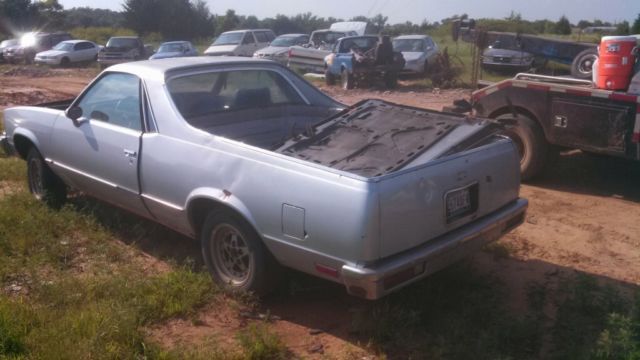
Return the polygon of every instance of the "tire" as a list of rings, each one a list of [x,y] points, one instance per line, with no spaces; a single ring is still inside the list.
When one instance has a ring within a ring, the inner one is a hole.
[[[259,236],[247,222],[239,216],[227,211],[214,211],[209,214],[205,220],[200,237],[203,257],[206,265],[215,283],[227,290],[234,292],[251,292],[259,296],[265,295],[275,290],[282,276],[281,267],[268,251]]]
[[[60,66],[63,67],[68,67],[70,64],[70,59],[66,57],[64,57],[61,59]]]
[[[61,207],[66,200],[67,194],[67,188],[63,181],[58,176],[54,174],[44,161],[44,160],[36,148],[31,148],[28,153],[27,158],[27,174],[29,190],[37,200],[41,201],[52,207],[57,208]]]
[[[571,66],[571,75],[576,78],[581,79],[592,79],[592,67],[594,63],[598,56],[597,49],[593,48],[591,49],[587,49],[579,53],[574,59]]]
[[[387,88],[391,89],[396,87],[397,85],[398,76],[397,73],[393,72],[386,72],[384,76],[384,81],[386,88]]]
[[[355,84],[355,80],[353,74],[350,74],[347,69],[342,69],[341,76],[341,80],[342,88],[345,90],[353,89]]]
[[[505,125],[505,130],[503,134],[509,137],[517,147],[520,157],[521,180],[524,181],[532,179],[542,171],[547,161],[550,150],[543,131],[539,124],[536,121],[525,115],[519,114],[514,118],[513,114],[504,114],[495,118],[499,121],[504,121]]]
[[[428,60],[425,60],[425,62],[421,76],[425,78],[429,77],[428,76],[429,70],[429,65]]]
[[[331,86],[335,85],[336,81],[335,77],[327,68],[325,71],[325,81],[326,85]]]

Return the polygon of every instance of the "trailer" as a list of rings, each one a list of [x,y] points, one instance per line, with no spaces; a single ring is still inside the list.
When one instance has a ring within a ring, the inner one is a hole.
[[[505,126],[505,134],[512,139],[520,154],[522,179],[526,180],[534,177],[541,172],[547,163],[563,148],[579,149],[586,152],[601,154],[640,161],[640,73],[636,73],[627,92],[595,89],[590,81],[559,77],[555,77],[531,74],[519,74],[514,77],[472,92],[471,103],[475,116],[492,118]]]

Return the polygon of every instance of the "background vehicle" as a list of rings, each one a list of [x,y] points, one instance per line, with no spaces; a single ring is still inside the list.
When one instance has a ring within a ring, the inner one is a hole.
[[[152,55],[149,59],[153,59],[170,58],[177,57],[198,56],[198,52],[196,48],[188,41],[174,41],[172,42],[166,42],[161,44],[156,53]]]
[[[403,69],[405,63],[401,53],[394,52],[392,44],[388,36],[369,36],[342,37],[335,46],[335,52],[327,56],[325,60],[325,80],[328,85],[333,85],[339,77],[343,89],[352,89],[357,82],[368,82],[382,79],[388,88],[396,86],[398,73]]]
[[[151,54],[151,53],[145,45],[140,37],[134,36],[120,36],[118,37],[111,37],[104,48],[98,53],[98,58],[97,60],[101,67],[107,67],[107,66],[124,62],[135,61],[148,58]]]
[[[495,134],[495,125],[485,121],[473,121],[464,116],[401,106],[376,100],[364,101],[347,109],[286,68],[272,61],[224,57],[192,57],[118,64],[103,72],[77,99],[31,107],[16,107],[5,110],[4,123],[9,142],[27,162],[29,188],[38,199],[63,201],[67,185],[200,239],[205,262],[216,282],[232,290],[247,290],[263,293],[273,290],[280,264],[340,283],[352,294],[374,300],[426,276],[491,242],[521,223],[528,203],[519,197],[518,158],[511,141]]]
[[[409,72],[421,74],[426,74],[431,66],[435,64],[439,51],[438,47],[430,36],[424,35],[402,35],[393,39],[393,49],[397,52],[401,52],[405,61],[404,72]]]
[[[19,45],[19,39],[9,39],[1,42],[0,43],[0,62],[4,62],[5,60],[3,55],[3,51],[8,48],[14,46]]]
[[[324,58],[329,55],[334,47],[336,42],[341,38],[347,36],[356,36],[359,34],[352,30],[345,31],[323,30],[317,30],[311,33],[309,44],[299,46],[294,46],[290,48],[289,53],[288,66],[293,69],[298,71],[305,72],[324,73],[325,69]]]
[[[483,68],[489,70],[507,72],[516,72],[529,70],[534,66],[534,55],[518,49],[510,49],[504,48],[499,40],[497,40],[483,52],[482,63]]]
[[[50,50],[38,53],[34,59],[35,63],[66,66],[72,63],[85,62],[91,62],[97,60],[97,55],[101,49],[101,46],[89,41],[83,40],[67,40],[59,43]]]
[[[478,116],[494,118],[508,126],[506,134],[513,139],[520,152],[522,179],[529,179],[540,173],[549,159],[556,155],[558,146],[640,161],[640,73],[635,75],[630,87],[635,89],[633,93],[597,89],[593,88],[591,81],[527,74],[520,74],[512,79],[505,80],[472,93],[472,102]]]
[[[32,63],[37,53],[48,50],[58,44],[59,42],[72,39],[71,35],[63,32],[49,33],[41,33],[34,32],[26,34],[21,37],[19,45],[10,47],[3,52],[3,56],[7,62],[16,63],[23,61],[28,64]]]
[[[266,29],[257,29],[253,30],[239,30],[226,32],[221,34],[203,54],[213,56],[246,56],[251,57],[256,51],[268,46],[276,37],[272,30]]]
[[[285,65],[287,65],[289,48],[292,46],[300,46],[309,43],[309,35],[303,34],[286,34],[279,36],[269,44],[269,46],[255,52],[253,56],[255,58],[259,58],[277,61]]]

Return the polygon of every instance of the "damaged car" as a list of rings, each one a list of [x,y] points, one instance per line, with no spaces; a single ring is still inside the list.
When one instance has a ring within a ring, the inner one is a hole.
[[[325,95],[301,77],[276,62],[234,57],[193,57],[117,64],[102,72],[77,98],[34,106],[19,106],[4,110],[5,143],[27,161],[28,187],[35,197],[54,205],[63,202],[70,187],[200,240],[203,258],[215,282],[226,289],[264,294],[274,289],[284,266],[342,284],[351,295],[374,300],[422,278],[462,258],[517,227],[524,219],[528,201],[519,197],[519,155],[511,140],[498,134],[496,122],[393,104],[379,100],[366,100],[348,107]]]

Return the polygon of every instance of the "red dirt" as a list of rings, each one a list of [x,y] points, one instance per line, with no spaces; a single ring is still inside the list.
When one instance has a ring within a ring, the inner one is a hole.
[[[522,196],[530,200],[527,221],[498,243],[510,250],[507,257],[498,257],[490,252],[482,252],[474,256],[473,262],[480,270],[493,273],[505,282],[510,294],[509,304],[515,312],[526,310],[526,285],[532,281],[546,285],[552,293],[559,279],[578,271],[595,275],[602,280],[624,288],[640,285],[640,186],[640,166],[636,163],[604,157],[596,157],[576,151],[561,154],[559,161],[537,180],[522,186]],[[280,320],[273,321],[271,327],[283,340],[295,355],[309,358],[330,357],[362,357],[367,351],[349,331],[354,313],[366,303],[346,295],[343,288],[318,280],[311,279],[304,282],[309,286],[295,295],[266,301],[262,306]],[[211,305],[197,315],[198,321],[173,320],[149,330],[153,338],[170,347],[180,343],[196,344],[213,335],[223,344],[235,346],[234,334],[247,323],[228,307]],[[0,109],[13,104],[29,104],[66,98],[77,94],[88,82],[93,74],[89,72],[64,71],[39,77],[19,75],[13,76],[0,75]],[[323,90],[343,103],[350,104],[366,98],[379,98],[393,102],[439,110],[457,98],[468,96],[468,90],[448,90],[438,91],[416,88],[407,90],[405,83],[402,90],[386,92],[357,89],[349,91],[321,86]],[[554,308],[544,309],[549,317],[553,317]]]

